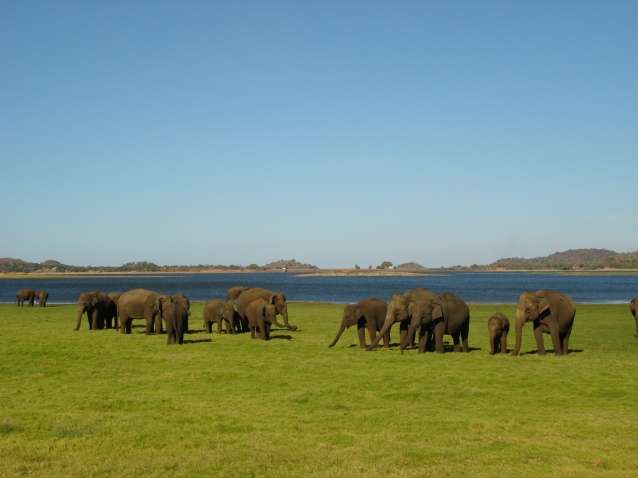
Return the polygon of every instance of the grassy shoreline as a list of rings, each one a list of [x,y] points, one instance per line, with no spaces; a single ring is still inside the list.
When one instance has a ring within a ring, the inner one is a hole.
[[[335,335],[343,306],[323,303],[290,303],[290,315],[299,332],[274,331],[271,342],[252,341],[248,335],[209,335],[199,330],[203,304],[194,302],[188,343],[182,347],[165,346],[166,336],[145,336],[137,326],[129,337],[110,330],[73,332],[75,306],[69,305],[42,309],[0,305],[0,380],[0,460],[3,476],[246,476],[285,477],[302,476],[498,476],[515,470],[518,476],[615,477],[636,476],[635,457],[638,453],[638,411],[635,405],[638,358],[638,339],[633,336],[633,321],[626,305],[579,305],[570,346],[574,352],[564,358],[526,353],[519,357],[488,355],[486,320],[497,309],[514,319],[514,305],[471,305],[470,354],[418,354],[411,349],[402,354],[395,348],[370,352],[358,350],[355,330],[349,330],[332,350],[326,347]],[[524,331],[523,352],[533,352],[534,340],[530,326]]]

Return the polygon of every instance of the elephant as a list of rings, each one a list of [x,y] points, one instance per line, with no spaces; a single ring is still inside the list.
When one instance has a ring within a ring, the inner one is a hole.
[[[251,333],[251,338],[255,339],[257,331],[261,340],[270,340],[270,330],[273,322],[276,322],[276,315],[277,313],[276,306],[266,299],[258,298],[249,303],[246,308],[245,312],[249,325]]]
[[[576,307],[569,296],[560,292],[549,290],[540,290],[535,292],[524,291],[519,298],[516,311],[516,340],[515,347],[512,353],[515,357],[520,353],[523,325],[527,322],[533,322],[535,337],[539,354],[543,355],[545,352],[542,334],[547,333],[551,335],[554,349],[556,355],[563,355],[568,353],[568,345],[576,311]]]
[[[434,298],[435,294],[426,289],[420,288],[408,289],[404,294],[393,294],[388,305],[383,327],[373,342],[366,348],[369,350],[374,350],[383,336],[388,333],[392,325],[398,322],[400,329],[400,342],[403,343],[407,334],[407,330],[409,326],[409,321],[411,317],[410,312],[410,305],[415,302]]]
[[[286,298],[284,294],[260,288],[250,288],[241,292],[234,301],[237,311],[244,325],[247,319],[246,312],[247,306],[253,301],[260,298],[268,301],[274,306],[277,314],[282,315],[285,324],[280,324],[275,317],[274,322],[278,327],[283,327],[293,331],[297,329],[296,326],[289,324]]]
[[[38,300],[40,308],[41,307],[46,307],[49,295],[48,292],[44,291],[35,291],[36,297]]]
[[[226,322],[226,332],[230,334],[235,333],[235,310],[230,302],[225,302],[219,299],[213,299],[205,304],[203,310],[203,326],[207,331],[208,333],[212,333],[212,326],[215,321],[217,324],[217,329],[218,333],[222,334],[222,322]]]
[[[106,324],[106,327],[111,329],[113,317],[117,322],[117,310],[116,305],[108,295],[99,291],[81,293],[78,300],[77,320],[75,330],[79,330],[81,325],[82,316],[86,313],[88,322],[89,330],[103,329]]]
[[[160,296],[157,301],[159,312],[162,318],[166,321],[167,341],[167,345],[176,344],[184,344],[184,335],[188,330],[189,302],[187,298],[181,294],[173,296]]]
[[[32,289],[24,288],[18,291],[16,295],[16,301],[18,306],[24,306],[24,301],[28,302],[31,307],[33,307],[36,296],[36,291]]]
[[[133,289],[121,294],[117,304],[117,309],[120,325],[120,332],[124,334],[130,334],[132,327],[132,320],[144,318],[146,322],[146,327],[145,332],[147,335],[156,331],[161,333],[161,317],[159,310],[158,298],[161,296],[158,293],[144,289]]]
[[[439,353],[444,353],[443,338],[444,334],[451,335],[454,342],[454,350],[468,352],[469,348],[468,343],[470,315],[468,305],[461,299],[451,293],[441,293],[429,299],[413,301],[408,308],[408,312],[411,318],[407,334],[401,344],[402,351],[412,342],[417,327],[421,328],[421,336],[419,342],[419,352],[422,353],[426,351],[429,339],[434,335],[435,350]]]
[[[636,297],[630,301],[630,310],[632,314],[634,317],[636,325],[636,331],[634,335],[634,336],[638,337],[638,297]]]
[[[490,317],[487,323],[490,342],[490,354],[503,353],[507,353],[507,336],[510,326],[509,319],[504,314],[497,312]]]
[[[387,311],[387,305],[384,301],[374,298],[367,298],[355,304],[345,305],[343,313],[340,327],[334,339],[328,347],[333,347],[338,341],[345,330],[351,326],[356,325],[360,347],[366,349],[365,336],[365,330],[367,327],[369,338],[371,343],[375,340],[377,332],[379,332],[383,326]],[[390,341],[390,329],[388,329],[383,338],[385,347],[389,347]]]

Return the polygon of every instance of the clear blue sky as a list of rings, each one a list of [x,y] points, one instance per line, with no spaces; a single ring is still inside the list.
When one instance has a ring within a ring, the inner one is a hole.
[[[503,256],[534,256],[568,248],[605,247],[621,250],[638,250],[638,1],[573,1],[487,2],[341,2],[128,2],[4,2],[0,8],[0,209],[0,255],[38,261],[52,258],[75,264],[118,264],[134,259],[161,263],[261,263],[284,257],[335,267],[415,260],[427,265],[484,263]]]

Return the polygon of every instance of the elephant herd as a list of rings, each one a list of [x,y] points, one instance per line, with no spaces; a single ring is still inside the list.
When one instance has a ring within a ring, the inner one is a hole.
[[[436,294],[423,288],[413,288],[404,293],[392,295],[388,303],[376,298],[368,298],[345,306],[338,331],[329,347],[335,346],[344,332],[349,328],[356,325],[359,344],[362,349],[374,350],[382,339],[384,347],[390,347],[390,333],[393,325],[399,324],[399,347],[402,352],[409,346],[415,346],[420,353],[428,351],[444,352],[443,336],[447,335],[452,337],[454,351],[469,351],[469,308],[463,300],[451,293]],[[164,333],[164,323],[168,344],[184,344],[184,333],[189,331],[190,301],[184,294],[164,295],[145,289],[134,289],[123,293],[94,291],[79,295],[75,330],[79,330],[85,314],[90,331],[107,328],[119,329],[122,334],[131,334],[133,319],[145,319],[145,334]],[[266,289],[235,286],[229,289],[225,298],[214,298],[203,306],[203,328],[210,334],[215,324],[218,333],[236,334],[250,332],[252,338],[269,339],[272,325],[294,331],[297,327],[289,323],[286,295]],[[567,355],[576,308],[570,297],[557,291],[539,290],[520,294],[516,308],[515,345],[511,355],[520,354],[523,326],[528,322],[532,323],[538,354],[545,354],[543,334],[550,335],[555,355]],[[510,325],[508,317],[499,311],[487,320],[490,354],[507,353],[507,341]],[[32,307],[37,299],[41,307],[46,307],[48,292],[21,288],[16,295],[17,306],[23,306],[26,301]],[[638,296],[630,301],[630,310],[635,320],[635,336],[638,337]],[[277,316],[282,316],[283,324],[278,321]],[[366,345],[366,330],[370,341]]]
[[[18,306],[23,306],[26,301],[32,308],[36,300],[38,301],[40,307],[46,307],[49,295],[46,291],[23,288],[18,291],[16,295],[16,302]]]
[[[132,330],[132,320],[137,319],[145,319],[145,334],[161,333],[166,332],[168,344],[184,344],[184,335],[189,329],[190,301],[184,294],[164,295],[145,289],[134,289],[123,293],[94,291],[82,293],[78,300],[77,318],[75,330],[79,330],[84,315],[86,314],[89,330],[109,328],[119,329],[122,334],[130,334]],[[289,323],[286,298],[284,294],[260,288],[232,287],[224,300],[213,299],[205,304],[203,310],[204,328],[211,334],[213,324],[217,323],[217,331],[232,334],[251,331],[251,338],[269,339],[272,324],[295,331],[297,327]],[[277,319],[277,315],[281,315],[284,321],[282,325]]]
[[[387,303],[375,298],[369,298],[345,307],[339,330],[329,347],[333,347],[347,328],[356,325],[360,348],[373,350],[383,338],[385,348],[389,347],[391,326],[398,323],[399,329],[399,347],[402,352],[407,347],[415,344],[415,334],[418,329],[418,351],[422,353],[431,350],[444,353],[443,336],[448,335],[452,337],[454,351],[470,351],[468,345],[470,313],[467,304],[452,293],[435,294],[425,289],[415,288],[400,294],[394,294]],[[520,295],[516,310],[516,342],[512,354],[517,356],[520,352],[523,326],[527,322],[532,322],[538,353],[545,354],[543,333],[551,335],[555,355],[567,354],[570,336],[576,311],[575,305],[567,295],[556,291],[541,290],[534,292],[525,292]],[[510,326],[509,320],[502,312],[496,312],[487,321],[490,345],[490,354],[507,353],[507,337]],[[632,300],[631,309],[635,318],[638,298]],[[370,343],[366,346],[365,331],[367,329]],[[638,337],[638,317],[636,323],[636,334]]]

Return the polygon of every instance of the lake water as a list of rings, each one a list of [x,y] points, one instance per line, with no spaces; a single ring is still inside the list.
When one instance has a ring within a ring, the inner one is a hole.
[[[199,274],[111,277],[107,276],[91,277],[72,277],[49,279],[22,279],[0,280],[0,302],[7,303],[15,302],[16,290],[25,287],[48,290],[50,303],[74,303],[81,292],[93,290],[112,291],[124,291],[135,288],[146,288],[166,294],[182,292],[195,301],[202,301],[217,297],[224,297],[228,288],[235,285],[261,287],[284,292],[290,301],[309,301],[343,303],[353,302],[372,296],[387,300],[391,294],[415,287],[423,287],[436,292],[452,292],[472,303],[515,303],[520,293],[525,290],[554,289],[567,293],[578,303],[625,303],[638,294],[638,275],[614,275],[574,276],[553,274],[501,273],[456,273],[445,275],[394,277],[300,277],[293,274],[279,273],[251,273],[231,274]]]

